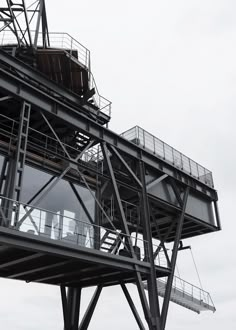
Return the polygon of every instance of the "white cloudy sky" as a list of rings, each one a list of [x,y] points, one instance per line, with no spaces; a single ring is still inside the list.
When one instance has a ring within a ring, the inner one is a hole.
[[[236,277],[235,250],[235,234],[236,228],[234,211],[236,175],[234,171],[236,162],[235,147],[236,134],[235,129],[236,48],[236,0],[144,0],[113,0],[61,1],[51,0],[47,2],[49,26],[51,31],[64,31],[69,33],[88,47],[92,53],[92,66],[100,92],[114,103],[110,129],[121,132],[137,124],[173,146],[213,171],[216,187],[219,193],[219,205],[223,228],[222,232],[208,235],[188,241],[192,247],[204,287],[212,294],[217,310],[216,314],[208,313],[198,315],[171,303],[167,329],[175,330],[216,329],[236,329],[236,290],[234,281]],[[17,282],[1,280],[0,321],[4,328],[10,330],[38,330],[44,328],[48,330],[62,329],[62,322],[59,289],[53,287],[22,284]],[[123,329],[136,330],[137,327],[120,289],[115,288],[104,291],[90,328],[91,330],[110,329],[116,330]],[[179,269],[189,281],[195,281],[196,276],[191,258],[186,250],[180,257]],[[140,309],[135,288],[131,286],[131,291]],[[84,301],[88,300],[91,291],[86,291]]]

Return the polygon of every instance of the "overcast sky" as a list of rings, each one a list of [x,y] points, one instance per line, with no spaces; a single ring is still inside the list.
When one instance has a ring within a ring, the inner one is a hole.
[[[236,0],[149,0],[145,1],[135,0],[96,0],[78,1],[74,0],[62,1],[51,0],[46,1],[50,31],[68,32],[91,50],[92,58],[92,68],[100,93],[113,102],[111,129],[119,133],[135,125],[139,125],[201,164],[213,171],[215,186],[219,194],[219,205],[223,231],[189,240],[196,260],[204,288],[211,293],[217,309],[215,315],[209,312],[198,315],[171,303],[167,329],[180,330],[210,329],[219,330],[223,328],[233,330],[236,326],[236,288],[234,280],[236,276],[235,251],[235,214],[236,154],[235,110],[236,104],[235,90],[236,84]],[[2,328],[10,330],[49,330],[62,329],[62,315],[58,288],[1,280],[1,288],[0,317]],[[116,330],[123,329],[136,330],[137,326],[120,289],[112,288],[104,291],[90,327],[91,330],[110,329]],[[187,251],[183,251],[178,262],[180,271],[188,281],[197,283],[193,263]],[[135,286],[130,286],[138,308],[140,308]],[[88,301],[91,290],[87,290],[83,298],[84,302]]]

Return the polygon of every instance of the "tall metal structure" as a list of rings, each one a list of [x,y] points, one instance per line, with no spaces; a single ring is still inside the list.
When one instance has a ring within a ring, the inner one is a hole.
[[[90,54],[88,50],[67,34],[49,33],[44,0],[39,0],[30,5],[23,1],[0,1],[0,200],[0,277],[60,286],[65,330],[87,330],[103,287],[120,285],[125,295],[140,329],[165,330],[170,297],[184,304],[177,291],[173,292],[175,278],[174,273],[178,251],[182,248],[182,241],[187,238],[220,230],[220,221],[217,206],[217,194],[213,184],[212,173],[139,127],[135,127],[120,136],[105,127],[110,119],[110,102],[99,95],[90,67]],[[97,288],[84,316],[80,316],[81,290],[93,285]],[[145,318],[146,324],[142,321],[128,290],[127,283],[136,283]],[[204,293],[199,302],[202,308],[210,307],[210,302],[204,300]],[[190,307],[194,310],[198,301],[189,295]],[[161,308],[159,300],[161,294],[164,300]],[[171,250],[167,251],[167,244],[172,244]]]

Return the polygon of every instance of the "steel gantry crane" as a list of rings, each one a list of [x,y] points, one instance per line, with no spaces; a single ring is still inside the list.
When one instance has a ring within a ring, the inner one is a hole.
[[[111,103],[99,94],[90,66],[90,51],[68,34],[49,33],[44,0],[38,0],[30,4],[23,0],[16,1],[0,1],[0,13],[0,277],[60,286],[65,330],[83,330],[88,328],[103,288],[118,284],[122,289],[140,329],[165,330],[169,303],[173,301],[198,313],[204,310],[215,310],[209,294],[175,276],[176,259],[184,239],[216,231],[221,229],[217,203],[218,198],[213,183],[212,173],[205,168],[141,128],[136,126],[120,135],[108,129],[107,125],[111,117]],[[81,293],[83,289],[92,286],[97,287],[85,314],[81,317],[80,313]],[[144,314],[145,320],[140,317],[128,289],[127,283],[136,284]],[[163,299],[162,307],[158,299],[161,295]]]

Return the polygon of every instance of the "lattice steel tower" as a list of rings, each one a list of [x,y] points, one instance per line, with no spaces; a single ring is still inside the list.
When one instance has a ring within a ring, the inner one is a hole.
[[[90,52],[68,34],[49,33],[44,0],[34,1],[31,6],[22,1],[0,1],[0,15],[0,276],[23,281],[59,285],[61,292],[65,330],[87,329],[99,298],[102,288],[120,284],[140,329],[165,330],[170,299],[197,312],[205,309],[214,310],[209,295],[200,289],[201,298],[194,296],[193,292],[196,288],[191,287],[192,294],[177,287],[177,282],[182,280],[175,277],[174,273],[178,251],[183,247],[182,241],[187,238],[219,230],[220,224],[217,206],[217,194],[214,188],[211,172],[137,126],[120,136],[106,128],[110,119],[111,103],[99,94],[90,67]],[[80,318],[81,289],[95,285],[96,290],[85,314]],[[136,309],[127,287],[127,283],[136,283],[145,318],[145,325]],[[164,297],[162,307],[159,302],[159,296]],[[168,252],[166,246],[169,242],[172,246]]]

